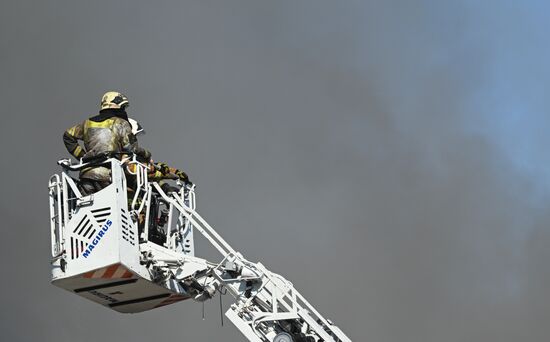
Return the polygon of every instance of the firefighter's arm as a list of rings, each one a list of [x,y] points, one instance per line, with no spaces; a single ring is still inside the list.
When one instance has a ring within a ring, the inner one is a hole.
[[[175,175],[182,181],[186,183],[191,183],[188,176],[185,172],[175,168],[171,167],[164,163],[158,162],[154,164],[155,166],[156,171],[149,177],[157,179],[168,178],[169,174]]]
[[[188,175],[183,171],[175,168],[173,173],[177,175],[180,180],[186,183],[191,184],[193,184],[192,183],[189,179]]]
[[[82,148],[78,143],[78,141],[83,139],[83,124],[78,124],[66,130],[63,135],[63,141],[68,152],[76,158],[79,159],[84,156],[85,152]]]

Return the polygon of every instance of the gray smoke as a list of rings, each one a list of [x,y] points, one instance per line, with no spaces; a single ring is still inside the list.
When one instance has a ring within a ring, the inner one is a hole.
[[[207,321],[201,319],[201,304],[187,302],[136,315],[121,315],[49,285],[49,241],[46,181],[57,169],[55,160],[66,155],[61,140],[62,131],[96,112],[102,92],[119,88],[131,98],[130,115],[139,120],[148,132],[139,142],[153,152],[153,158],[185,169],[198,185],[199,211],[238,251],[288,278],[321,311],[355,341],[543,341],[549,334],[550,303],[549,234],[547,157],[543,152],[548,124],[544,86],[549,78],[545,37],[544,5],[505,2],[371,1],[238,1],[147,2],[143,1],[45,2],[17,1],[0,4],[2,124],[0,128],[5,180],[0,203],[4,232],[1,255],[4,262],[0,327],[5,341],[134,341],[138,340],[243,341],[235,327],[220,327],[217,303],[206,303]]]

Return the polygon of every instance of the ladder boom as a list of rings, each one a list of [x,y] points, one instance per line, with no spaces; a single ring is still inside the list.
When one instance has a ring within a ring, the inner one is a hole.
[[[281,276],[270,271],[261,264],[248,261],[239,253],[234,250],[195,210],[188,207],[179,196],[173,195],[171,199],[198,231],[219,250],[225,259],[203,276],[212,276],[214,280],[209,282],[211,288],[219,289],[226,288],[237,301],[225,314],[251,341],[256,341],[257,335],[265,339],[259,341],[271,341],[270,336],[280,328],[278,322],[284,321],[291,326],[290,330],[301,330],[297,334],[307,341],[346,342],[352,342],[342,331],[327,320],[297,291],[291,283]],[[249,328],[240,329],[245,326]]]

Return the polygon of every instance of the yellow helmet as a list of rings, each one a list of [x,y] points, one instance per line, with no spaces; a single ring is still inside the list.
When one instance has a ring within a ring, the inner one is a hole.
[[[101,100],[101,110],[111,108],[124,108],[129,106],[129,102],[127,97],[123,94],[119,92],[113,91],[109,91],[104,94]]]

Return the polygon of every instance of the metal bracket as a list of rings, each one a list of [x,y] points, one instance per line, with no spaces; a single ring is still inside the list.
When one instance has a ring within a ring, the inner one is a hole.
[[[76,206],[78,207],[82,207],[92,205],[94,200],[93,195],[92,193],[91,195],[82,197],[81,198],[77,198]]]

